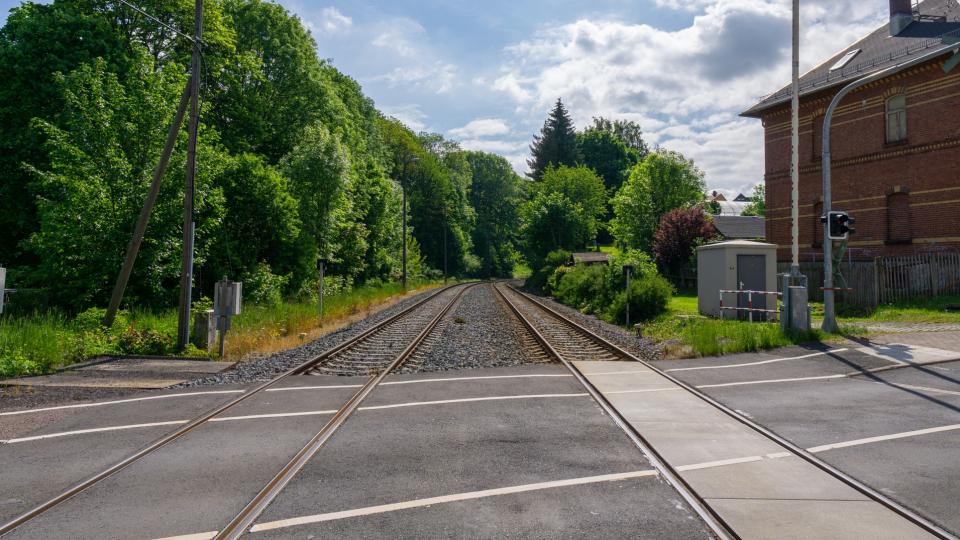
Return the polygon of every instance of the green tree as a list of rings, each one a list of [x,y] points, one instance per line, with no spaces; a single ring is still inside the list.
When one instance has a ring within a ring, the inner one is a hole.
[[[57,125],[40,119],[34,122],[38,134],[45,139],[46,157],[29,169],[35,177],[40,222],[38,231],[31,235],[29,246],[38,259],[37,268],[28,276],[28,286],[58,285],[50,290],[58,303],[78,310],[106,300],[147,190],[154,164],[185,80],[181,68],[173,64],[155,73],[146,57],[141,57],[140,69],[131,71],[125,86],[101,59],[58,78],[61,94],[59,100],[64,106]],[[172,304],[180,274],[183,168],[173,165],[161,190],[127,293],[128,302],[152,305]],[[203,142],[207,135],[201,132],[200,158],[208,165],[200,169],[196,180],[197,262],[203,265],[209,245],[205,239],[213,237],[222,220],[223,203],[220,191],[213,188],[211,179],[221,167],[214,152]],[[184,163],[185,133],[178,143],[172,164]]]
[[[615,216],[610,225],[613,235],[620,246],[638,248],[650,254],[654,235],[664,214],[676,208],[690,207],[703,202],[705,186],[703,172],[695,166],[693,162],[676,152],[662,150],[651,154],[642,162],[634,167],[628,179],[615,197],[613,203]]]
[[[582,164],[596,172],[603,180],[605,186],[609,193],[614,194],[620,187],[628,176],[632,167],[640,161],[639,153],[627,145],[612,132],[591,128],[579,134],[577,138],[582,155]]]
[[[620,119],[616,120],[610,120],[603,117],[594,117],[591,129],[611,133],[619,139],[629,148],[633,149],[638,154],[638,160],[642,160],[646,158],[649,153],[649,149],[643,137],[643,133],[639,124],[633,121]]]
[[[742,216],[765,216],[765,184],[761,183],[756,185],[754,189],[751,202],[746,206],[742,212]]]
[[[603,215],[607,199],[606,193],[602,179],[592,170],[583,166],[571,167],[561,166],[547,169],[540,184],[534,188],[545,193],[560,193],[578,205],[586,217],[593,221],[591,228],[595,232],[598,219]]]
[[[539,135],[535,135],[530,150],[532,156],[527,163],[531,170],[528,174],[531,179],[540,180],[550,165],[557,167],[564,165],[575,166],[580,160],[580,153],[577,142],[576,132],[570,115],[559,98],[544,124]]]
[[[516,251],[518,247],[519,209],[523,195],[523,180],[516,174],[507,160],[500,156],[482,152],[465,152],[465,156],[470,165],[472,178],[469,200],[476,213],[476,221],[472,235],[474,250],[480,261],[479,276],[484,277],[508,277],[512,275]]]

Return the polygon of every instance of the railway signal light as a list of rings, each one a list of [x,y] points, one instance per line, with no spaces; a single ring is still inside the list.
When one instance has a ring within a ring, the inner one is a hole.
[[[821,221],[827,223],[829,228],[828,237],[833,240],[847,240],[850,234],[857,232],[852,226],[855,222],[855,219],[845,212],[839,211],[830,211],[827,217],[821,217]]]

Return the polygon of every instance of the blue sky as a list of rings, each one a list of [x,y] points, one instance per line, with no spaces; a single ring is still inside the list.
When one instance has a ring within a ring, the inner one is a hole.
[[[563,98],[579,127],[598,115],[638,120],[651,143],[685,153],[705,171],[709,188],[746,192],[763,177],[762,128],[757,120],[738,118],[738,113],[787,82],[789,74],[789,0],[487,0],[483,2],[456,0],[279,0],[303,20],[317,40],[319,54],[359,81],[383,112],[401,119],[413,128],[434,131],[459,141],[466,147],[505,155],[519,172],[524,172],[529,143],[556,98]],[[887,14],[887,0],[803,0],[803,67],[808,69],[885,21]],[[16,1],[0,0],[3,18]]]

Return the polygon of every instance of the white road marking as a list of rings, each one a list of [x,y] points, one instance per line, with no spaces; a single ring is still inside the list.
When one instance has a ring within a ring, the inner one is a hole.
[[[359,388],[363,385],[357,384],[355,385],[324,385],[302,386],[285,387],[275,388],[269,388],[264,391],[268,392],[280,392],[289,391],[312,390],[342,389]]]
[[[960,429],[960,424],[949,425],[898,433],[879,436],[860,439],[836,443],[809,448],[807,450],[808,452],[815,453],[836,449],[862,445],[891,440],[912,437],[922,435],[956,430]]]
[[[374,406],[358,407],[360,411],[378,410],[409,407],[488,401],[575,397],[588,397],[589,393],[571,393],[567,394],[544,394],[505,396],[497,396],[403,403]],[[13,444],[76,435],[133,429],[159,426],[187,424],[190,420],[174,420],[162,422],[112,426],[70,431],[4,440],[0,440],[0,444]],[[211,422],[220,422],[246,420],[274,418],[282,418],[334,414],[337,410],[306,411],[239,416],[220,417],[209,420]]]
[[[244,393],[246,390],[222,390],[220,391],[204,391],[188,393],[169,394],[165,395],[134,398],[101,402],[76,404],[17,411],[7,412],[0,412],[0,416],[6,416],[26,414],[68,409],[96,407],[110,405],[173,398],[201,396],[204,395],[229,394]]]
[[[600,372],[592,373],[584,372],[584,375],[589,376],[614,375],[641,374],[647,375],[651,374],[655,374],[655,372],[651,370],[633,370],[629,371],[620,371]]]
[[[258,532],[300,525],[396,511],[447,503],[548,489],[597,483],[618,481],[658,475],[655,470],[640,470],[632,472],[585,477],[468,492],[381,505],[274,521],[256,524],[249,531]]]
[[[883,384],[908,389],[916,390],[933,393],[960,396],[960,391],[953,391],[923,386],[913,385],[900,383],[884,382],[874,382],[877,384]]]
[[[848,378],[848,374],[837,374],[833,375],[808,377],[793,378],[775,379],[751,381],[746,381],[727,383],[703,385],[696,386],[696,388],[712,388],[736,386],[774,383],[791,382],[822,380],[831,379]]]
[[[763,456],[748,456],[748,457],[728,459],[680,466],[676,467],[677,470],[682,472],[687,471],[719,467],[729,465],[753,462],[763,460]]]
[[[208,532],[182,535],[160,538],[155,540],[210,540],[216,537],[219,531],[210,531]]]
[[[505,396],[497,396],[430,401],[418,402],[412,402],[396,404],[373,406],[359,407],[358,410],[377,410],[408,407],[445,404],[488,401],[505,400],[530,399],[573,397],[588,397],[589,393],[568,393],[566,394],[543,394],[527,395]]]
[[[171,421],[115,426],[69,431],[49,434],[2,440],[0,443],[6,444],[10,444],[33,441],[84,434],[131,429],[164,426],[188,424],[188,420],[175,420]]]
[[[466,381],[504,379],[529,378],[568,378],[573,376],[569,374],[525,374],[521,375],[480,376],[464,377],[455,377],[424,379],[393,381],[387,381],[380,384],[380,386],[401,385],[427,383],[457,382]],[[299,386],[279,388],[272,388],[265,390],[268,392],[277,392],[303,390],[357,388],[363,385],[347,385],[325,386],[321,385],[315,386]]]
[[[710,369],[721,369],[736,368],[752,366],[775,363],[793,360],[805,359],[819,356],[823,356],[832,353],[847,351],[847,348],[838,348],[825,351],[798,356],[790,357],[777,358],[754,362],[734,364],[701,366],[694,367],[666,369],[665,372],[677,372]]]

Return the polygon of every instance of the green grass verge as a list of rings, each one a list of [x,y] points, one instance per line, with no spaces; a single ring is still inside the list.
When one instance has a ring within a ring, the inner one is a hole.
[[[664,343],[668,357],[702,356],[713,356],[765,350],[797,344],[815,342],[837,337],[817,330],[806,332],[784,332],[778,323],[752,323],[744,321],[711,319],[699,316],[696,294],[682,293],[673,297],[668,307],[668,313],[643,326],[644,335]],[[854,326],[843,325],[840,333],[844,335],[860,335],[863,331]]]
[[[122,312],[111,329],[100,327],[103,309],[92,309],[72,319],[55,312],[19,317],[0,317],[0,378],[5,378],[48,373],[58,368],[96,356],[118,354],[145,354],[174,355],[177,329],[177,313],[174,309],[157,312],[144,311]],[[325,298],[324,317],[321,322],[316,303],[287,302],[272,306],[245,305],[241,315],[235,318],[227,338],[227,357],[237,358],[254,351],[269,352],[298,345],[298,334],[312,332],[323,326],[360,312],[403,292],[401,284],[391,283],[372,286],[362,286]],[[182,355],[187,356],[212,356],[191,346]],[[437,285],[433,282],[411,283],[411,289]]]

